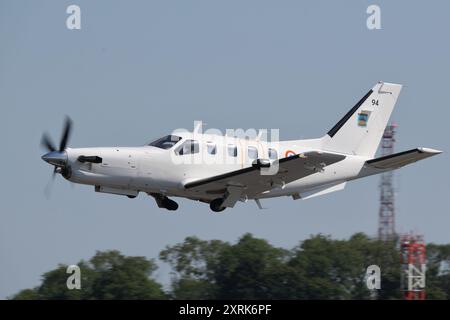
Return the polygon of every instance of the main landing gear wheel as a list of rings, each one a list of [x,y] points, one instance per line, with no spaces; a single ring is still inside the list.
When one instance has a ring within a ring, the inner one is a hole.
[[[220,198],[217,198],[210,202],[210,209],[215,212],[220,212],[226,209],[224,208],[226,207],[222,207],[222,206],[224,199]]]

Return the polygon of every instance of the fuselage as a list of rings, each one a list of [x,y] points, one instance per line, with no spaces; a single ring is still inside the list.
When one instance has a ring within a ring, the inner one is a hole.
[[[297,140],[277,142],[270,142],[232,137],[185,132],[177,134],[175,139],[167,145],[155,143],[149,145],[132,147],[67,148],[66,152],[70,170],[64,177],[72,182],[96,186],[97,191],[108,192],[133,196],[140,192],[153,193],[182,197],[208,202],[216,198],[216,194],[200,194],[191,192],[183,187],[186,183],[248,167],[257,159],[267,159],[271,161],[308,151],[321,151],[321,139]],[[266,191],[250,198],[263,198],[281,196],[295,196],[324,185],[330,185],[353,179],[358,175],[367,157],[346,155],[345,160],[326,167],[323,171],[315,173],[306,177]],[[96,156],[101,158],[101,163],[79,162],[80,157],[91,157]]]

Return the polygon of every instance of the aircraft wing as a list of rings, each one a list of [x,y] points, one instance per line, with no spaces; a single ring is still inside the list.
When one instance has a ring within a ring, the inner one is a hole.
[[[265,170],[256,164],[245,168],[223,174],[189,182],[185,186],[186,189],[201,193],[214,194],[221,195],[234,188],[240,190],[240,195],[244,194],[250,197],[254,197],[260,193],[291,182],[323,170],[323,168],[344,159],[344,155],[326,152],[311,151],[280,159],[271,164],[271,169],[278,164],[278,170],[275,174],[269,175],[260,174]]]

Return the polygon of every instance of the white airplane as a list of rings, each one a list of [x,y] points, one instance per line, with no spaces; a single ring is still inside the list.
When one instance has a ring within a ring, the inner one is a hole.
[[[379,82],[322,137],[315,139],[270,142],[257,139],[249,139],[191,132],[173,133],[140,147],[67,148],[67,143],[71,130],[71,120],[67,118],[58,150],[45,133],[42,138],[42,144],[50,151],[41,158],[54,166],[54,174],[58,173],[71,182],[96,186],[94,191],[127,196],[134,199],[140,192],[145,192],[156,200],[158,207],[175,211],[179,205],[168,197],[181,197],[208,203],[212,211],[219,212],[234,207],[237,202],[252,199],[261,207],[260,199],[274,197],[289,196],[295,199],[305,199],[344,189],[348,181],[396,169],[442,152],[428,148],[418,148],[378,158],[374,157],[382,136],[402,87],[398,84]]]

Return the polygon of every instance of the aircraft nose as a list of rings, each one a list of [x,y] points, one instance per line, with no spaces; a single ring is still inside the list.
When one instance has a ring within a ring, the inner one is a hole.
[[[58,166],[63,166],[67,164],[67,154],[65,151],[59,152],[61,151],[53,151],[46,154],[41,157],[44,161],[50,164]]]

